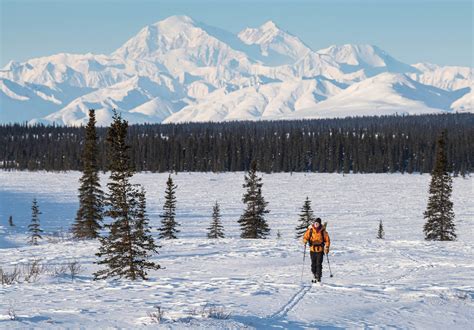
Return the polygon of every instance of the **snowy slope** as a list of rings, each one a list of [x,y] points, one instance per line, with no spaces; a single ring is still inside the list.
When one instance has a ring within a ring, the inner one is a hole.
[[[103,88],[124,80],[128,79],[129,75],[138,73],[132,63],[128,63],[120,59],[111,58],[105,55],[84,54],[84,55],[61,53],[56,55],[32,59],[22,63],[14,62],[10,62],[0,73],[0,77],[4,77],[16,81],[23,81],[42,85],[51,86],[58,84],[63,84],[76,87]],[[151,73],[157,70],[156,68],[143,68],[144,71]]]
[[[414,68],[397,60],[378,47],[371,45],[358,45],[344,44],[346,45],[338,46],[334,45],[318,51],[319,54],[328,56],[334,59],[340,66],[342,71],[348,74],[360,71],[367,77],[370,77],[382,72],[390,72],[401,73],[416,72],[418,71]]]
[[[311,107],[315,105],[319,102],[338,93],[342,90],[341,85],[334,82],[323,77],[318,77],[314,79],[298,79],[291,81],[271,83],[244,88],[227,94],[217,93],[212,94],[203,102],[185,107],[165,120],[164,122],[215,121],[275,119],[301,109]]]
[[[326,101],[322,102],[311,108],[295,112],[291,118],[316,118],[377,115],[406,114],[420,114],[441,112],[450,110],[451,104],[455,101],[455,97],[459,97],[454,92],[450,92],[434,87],[421,84],[413,80],[404,74],[384,73],[354,84]]]
[[[106,88],[101,89],[77,98],[59,111],[45,117],[45,122],[75,125],[85,124],[87,122],[89,109],[96,109],[97,125],[106,125],[111,121],[112,115],[112,108],[122,112],[124,118],[131,123],[160,122],[176,110],[173,104],[173,100],[180,98],[182,92],[176,89],[173,84],[173,80],[163,75],[160,80],[152,80],[146,77],[138,76],[134,77]]]
[[[242,211],[243,173],[181,173],[173,177],[177,185],[177,220],[182,224],[179,239],[159,242],[162,246],[155,260],[167,269],[150,272],[150,281],[92,281],[92,273],[98,269],[94,262],[98,243],[69,241],[54,243],[42,242],[38,247],[26,245],[24,232],[27,226],[32,198],[37,196],[42,213],[41,220],[47,236],[53,231],[70,228],[77,208],[77,186],[80,173],[0,172],[0,200],[7,201],[0,210],[0,223],[5,224],[6,216],[12,214],[17,226],[13,229],[0,227],[0,266],[6,271],[18,264],[23,265],[38,257],[53,269],[74,260],[78,260],[84,269],[73,282],[68,274],[53,274],[51,270],[36,281],[0,286],[0,328],[11,329],[39,328],[98,328],[233,329],[395,328],[400,329],[470,329],[474,319],[474,269],[471,262],[474,244],[471,197],[473,178],[453,178],[453,200],[458,241],[452,242],[430,242],[423,239],[423,215],[428,197],[429,175],[361,174],[356,175],[287,173],[263,175],[263,193],[272,211],[266,216],[272,231],[268,240],[243,240],[239,238],[238,218]],[[303,245],[293,237],[299,211],[306,196],[312,200],[315,213],[328,223],[328,232],[331,237],[330,265],[334,277],[330,279],[326,259],[323,266],[323,287],[309,287],[310,272],[308,254],[303,266]],[[132,180],[145,186],[153,233],[156,238],[167,174],[140,173]],[[226,239],[214,241],[205,238],[214,200],[220,201]],[[206,303],[231,314],[227,320],[214,319],[202,312]],[[162,324],[153,323],[148,313],[155,311],[154,305],[165,310]],[[375,239],[379,220],[383,220],[386,240]],[[17,320],[11,321],[8,315],[9,308],[15,312]],[[275,239],[277,230],[281,231],[282,239]]]
[[[421,72],[411,74],[412,79],[414,79],[422,83],[448,90],[456,90],[471,86],[473,81],[473,69],[468,67],[452,66],[448,66],[442,67],[434,64],[426,63],[418,63],[413,65],[413,66]]]
[[[323,75],[331,79],[341,81],[345,80],[344,74],[341,70],[339,65],[332,57],[317,53],[311,52],[308,53],[293,64],[290,69],[291,69],[292,74],[298,77],[312,77],[320,75]]]
[[[13,122],[23,122],[28,121],[32,118],[45,116],[59,109],[62,102],[49,93],[50,89],[45,86],[41,88],[46,92],[42,92],[31,87],[23,83],[17,83],[8,79],[0,79],[0,104],[1,108],[0,113],[0,123]]]
[[[458,91],[461,93],[466,93],[452,103],[451,108],[453,111],[462,112],[474,112],[474,86],[473,86],[462,89]]]
[[[462,88],[473,86],[472,68],[460,67],[441,67],[433,64],[421,63],[412,66],[401,62],[376,46],[349,44],[313,51],[298,38],[282,30],[271,20],[256,28],[246,28],[236,35],[185,16],[172,16],[145,27],[111,54],[70,54],[64,53],[32,59],[24,62],[11,61],[0,72],[2,91],[0,95],[0,123],[24,121],[77,125],[84,122],[88,107],[94,106],[104,113],[100,124],[107,125],[113,105],[133,122],[190,121],[217,120],[272,119],[301,110],[304,103],[309,109],[322,100],[329,100],[343,89],[385,73],[405,74],[422,84],[412,86],[423,89],[412,93],[424,96],[427,85],[443,89],[440,93],[453,92],[450,96],[452,107],[437,107],[436,101],[422,100],[434,112],[454,110],[473,111]],[[142,95],[140,88],[126,83],[135,77],[145,77],[169,91]],[[327,91],[315,90],[302,97],[301,91],[311,87],[295,87],[295,85],[307,85],[307,78],[319,81]],[[362,92],[357,94],[358,101],[366,98],[365,106],[370,106],[373,96]],[[375,114],[387,113],[383,108],[371,107],[367,112]],[[125,97],[116,94],[117,86],[124,89],[123,94],[136,96]],[[410,106],[406,103],[397,104],[394,96],[392,108]],[[353,115],[358,114],[341,109],[340,114]],[[309,117],[316,117],[317,113],[306,112]],[[337,100],[330,104],[336,108]],[[392,93],[401,92],[393,88]],[[406,95],[399,95],[401,101]]]

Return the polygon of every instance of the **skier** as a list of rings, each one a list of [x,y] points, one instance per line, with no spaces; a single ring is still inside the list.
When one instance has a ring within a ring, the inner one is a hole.
[[[309,226],[305,233],[303,237],[303,241],[305,245],[309,244],[310,248],[311,266],[311,270],[314,276],[313,282],[321,282],[322,272],[322,266],[324,255],[329,253],[330,241],[329,235],[323,225],[321,225],[321,219],[317,218],[313,224]]]

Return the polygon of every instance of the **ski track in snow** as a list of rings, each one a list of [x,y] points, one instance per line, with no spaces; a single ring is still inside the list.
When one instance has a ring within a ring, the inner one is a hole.
[[[0,286],[0,329],[31,328],[156,328],[147,315],[160,305],[165,312],[165,320],[158,328],[219,329],[225,328],[292,329],[321,328],[379,328],[468,329],[474,321],[474,267],[471,260],[474,250],[472,191],[474,179],[454,179],[453,199],[458,237],[457,242],[427,242],[422,239],[423,213],[426,206],[429,175],[365,175],[305,174],[300,173],[263,175],[263,192],[271,211],[267,218],[273,234],[268,240],[241,240],[236,222],[242,210],[241,204],[243,173],[181,173],[176,176],[178,206],[177,219],[182,225],[179,240],[158,242],[162,247],[154,259],[167,269],[150,272],[150,280],[145,282],[115,281],[92,281],[92,273],[99,268],[94,263],[98,242],[43,242],[36,247],[26,245],[24,232],[29,220],[31,200],[37,196],[42,213],[41,218],[46,234],[69,227],[75,216],[78,172],[61,173],[0,172],[0,267],[7,270],[37,258],[53,267],[75,259],[85,268],[73,283],[67,276],[44,275],[37,282]],[[294,240],[294,229],[300,208],[307,195],[312,199],[314,212],[328,222],[332,244],[330,256],[333,278],[329,278],[326,259],[323,264],[323,285],[306,285],[311,278],[309,258],[304,265],[303,287],[300,281],[303,249],[300,241]],[[133,180],[145,185],[151,224],[156,230],[167,174],[138,173]],[[209,223],[214,200],[221,202],[224,228],[228,238],[216,241],[205,238],[205,231]],[[227,321],[202,317],[199,311],[207,304],[223,308],[232,315]],[[383,220],[386,240],[375,239],[379,220]],[[9,321],[8,311],[12,305],[19,320]],[[5,226],[11,213],[17,226],[12,229]],[[273,237],[278,229],[282,235],[281,241]]]
[[[428,269],[429,268],[433,268],[436,266],[431,263],[427,263],[423,260],[417,259],[399,250],[396,250],[392,248],[390,250],[409,260],[413,262],[416,266],[407,270],[406,272],[399,276],[388,280],[382,281],[381,284],[389,284],[396,283],[402,280],[407,278],[407,277],[416,275],[417,272]]]
[[[273,318],[281,318],[285,317],[288,313],[290,311],[301,301],[310,290],[311,289],[311,285],[303,285],[293,297],[279,310],[270,317]]]

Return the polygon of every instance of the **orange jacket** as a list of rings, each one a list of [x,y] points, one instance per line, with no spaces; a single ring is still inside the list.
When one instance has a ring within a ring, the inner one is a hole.
[[[329,249],[330,243],[330,239],[328,234],[326,230],[324,229],[323,229],[318,232],[312,225],[310,226],[309,226],[305,233],[303,237],[303,241],[305,244],[309,242],[310,244],[310,251],[313,252],[322,252],[323,250],[323,245],[320,243],[324,243],[324,248],[326,249],[326,253]]]

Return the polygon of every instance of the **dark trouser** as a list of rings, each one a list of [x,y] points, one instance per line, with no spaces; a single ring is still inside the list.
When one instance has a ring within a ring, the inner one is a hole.
[[[324,252],[310,252],[311,262],[311,270],[316,279],[321,279],[322,275],[322,265],[324,256]]]

